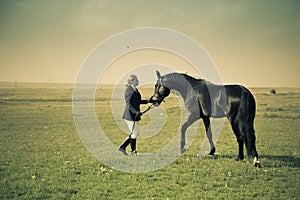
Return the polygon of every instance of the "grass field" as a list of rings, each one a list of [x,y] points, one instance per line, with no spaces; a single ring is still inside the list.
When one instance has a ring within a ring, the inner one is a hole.
[[[145,173],[128,173],[117,170],[105,165],[93,157],[83,145],[80,140],[74,124],[72,110],[72,88],[66,86],[62,87],[57,86],[18,85],[18,87],[2,84],[0,90],[0,199],[150,199],[251,199],[255,198],[264,199],[300,199],[300,191],[299,187],[300,173],[300,88],[276,88],[277,94],[270,94],[270,88],[250,88],[256,99],[257,105],[257,116],[255,122],[255,127],[257,139],[257,148],[263,168],[253,168],[251,161],[237,162],[233,160],[237,154],[237,146],[235,138],[227,121],[216,145],[218,155],[201,159],[196,156],[205,136],[203,123],[199,122],[199,128],[195,139],[186,153],[173,163],[162,169]],[[96,105],[99,122],[105,131],[109,132],[108,138],[118,146],[124,138],[124,134],[116,125],[111,113],[111,88],[102,88],[97,91]],[[175,98],[170,96],[164,104],[168,118],[162,132],[152,137],[138,140],[138,151],[143,152],[148,152],[159,148],[168,142],[169,137],[174,136],[174,129],[178,119],[178,109],[174,104]],[[141,88],[142,96],[150,96],[152,91]],[[149,116],[145,114],[141,123],[148,123]]]

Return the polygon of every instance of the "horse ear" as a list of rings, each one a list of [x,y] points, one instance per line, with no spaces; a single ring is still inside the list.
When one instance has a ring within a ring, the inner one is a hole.
[[[158,79],[162,78],[161,77],[161,76],[160,72],[156,70],[156,74]]]

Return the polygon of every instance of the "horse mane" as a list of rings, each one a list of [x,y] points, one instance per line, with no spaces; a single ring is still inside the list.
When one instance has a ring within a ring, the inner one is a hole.
[[[188,83],[189,85],[193,87],[195,85],[199,84],[201,82],[207,82],[203,79],[197,79],[191,76],[184,73],[179,73],[173,72],[175,73],[171,73],[164,76],[167,82],[168,81],[177,81],[175,82],[183,86],[187,84]],[[187,81],[187,83],[185,82]]]
[[[166,87],[172,90],[174,90],[180,93],[184,100],[187,100],[187,98],[191,98],[189,96],[194,89],[198,87],[204,83],[204,79],[197,79],[193,77],[183,73],[178,73],[174,72],[174,73],[167,74],[162,77],[163,82]]]
[[[183,75],[185,79],[192,85],[194,84],[192,83],[198,82],[202,82],[206,80],[202,79],[197,79],[189,75],[181,73],[182,77]]]

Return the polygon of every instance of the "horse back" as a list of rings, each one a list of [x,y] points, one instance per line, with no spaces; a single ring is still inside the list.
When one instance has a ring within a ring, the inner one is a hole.
[[[250,102],[249,102],[248,106],[253,107],[253,103],[255,106],[255,102],[253,96],[249,90],[243,86],[239,85],[216,85],[206,81],[202,81],[197,87],[197,95],[202,115],[210,117],[219,118],[231,116],[236,115],[240,106],[243,95],[247,95]],[[253,108],[250,109],[253,110]]]

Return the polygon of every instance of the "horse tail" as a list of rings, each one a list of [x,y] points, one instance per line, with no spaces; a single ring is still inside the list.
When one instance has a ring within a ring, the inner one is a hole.
[[[239,118],[246,122],[251,123],[251,125],[253,125],[254,117],[255,119],[256,105],[255,100],[253,96],[250,92],[250,91],[247,90],[242,92],[240,104],[238,112]]]
[[[246,145],[246,148],[249,156],[253,157],[257,157],[258,156],[256,151],[255,142],[256,139],[254,127],[254,120],[255,116],[256,108],[255,100],[252,94],[246,88],[246,90],[242,92],[240,104],[238,111],[238,118],[240,123],[239,124],[240,133],[241,133]]]

